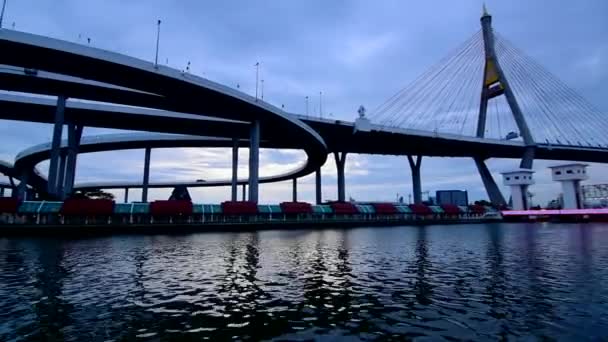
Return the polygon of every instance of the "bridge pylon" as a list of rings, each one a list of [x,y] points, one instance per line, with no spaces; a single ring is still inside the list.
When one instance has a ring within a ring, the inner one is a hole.
[[[476,136],[482,139],[485,135],[487,116],[488,104],[491,99],[501,96],[505,96],[507,102],[525,145],[525,149],[520,164],[520,168],[525,169],[532,169],[536,145],[516,97],[501,66],[496,54],[494,36],[492,25],[492,16],[488,13],[484,3],[481,20],[484,48],[485,62],[481,93],[480,104]],[[497,206],[504,206],[506,203],[496,183],[489,172],[484,162],[484,158],[475,158],[475,162],[491,202]]]
[[[533,138],[528,125],[515,95],[503,70],[497,57],[491,16],[484,5],[481,22],[484,46],[485,61],[484,72],[477,128],[477,137],[483,138],[485,134],[488,103],[490,99],[501,96],[505,96],[507,102],[525,145],[525,150],[519,167],[526,169],[531,169],[533,162],[536,143]]]

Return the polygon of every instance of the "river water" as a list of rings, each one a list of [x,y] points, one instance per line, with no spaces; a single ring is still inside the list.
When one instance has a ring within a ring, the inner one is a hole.
[[[0,238],[0,341],[39,340],[232,340],[402,340],[406,339],[433,340],[471,339],[478,340],[549,338],[569,340],[601,340],[608,337],[608,224],[480,224],[478,225],[270,231],[235,233],[205,233],[186,235],[119,236],[79,239]]]

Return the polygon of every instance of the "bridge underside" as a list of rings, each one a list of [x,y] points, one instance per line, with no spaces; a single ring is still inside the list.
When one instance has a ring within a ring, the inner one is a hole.
[[[337,120],[332,123],[323,121],[303,120],[323,136],[330,150],[335,151],[345,151],[352,153],[390,155],[419,155],[435,157],[466,157],[487,159],[492,158],[520,159],[526,149],[523,143],[486,139],[464,139],[460,140],[429,136],[421,136],[378,131],[353,133],[354,124]],[[538,144],[535,158],[545,160],[582,161],[604,163],[608,163],[608,149],[583,147],[558,146]]]

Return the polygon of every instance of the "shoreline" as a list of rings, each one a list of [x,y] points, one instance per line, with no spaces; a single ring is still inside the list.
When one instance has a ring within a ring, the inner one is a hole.
[[[247,222],[177,223],[133,224],[118,223],[114,224],[0,224],[0,238],[5,237],[22,236],[26,237],[37,236],[53,237],[58,236],[95,236],[133,234],[160,234],[164,235],[177,234],[200,233],[243,232],[284,229],[289,228],[325,229],[336,228],[380,227],[409,226],[449,225],[466,224],[499,223],[503,220],[477,218],[475,219],[448,219],[426,220],[300,220],[271,220]]]

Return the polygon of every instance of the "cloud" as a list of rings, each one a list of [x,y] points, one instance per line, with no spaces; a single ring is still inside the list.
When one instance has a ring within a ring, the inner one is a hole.
[[[339,44],[334,52],[338,61],[344,63],[350,67],[361,67],[366,64],[376,62],[375,58],[383,52],[392,44],[396,43],[396,36],[392,33],[388,32],[378,35],[366,35],[352,36],[347,38],[340,44]]]
[[[22,0],[9,2],[4,23],[16,22],[16,29],[82,43],[89,37],[93,46],[123,53],[151,61],[154,57],[157,18],[162,19],[159,61],[183,69],[190,60],[192,72],[251,94],[255,92],[255,62],[260,61],[266,101],[292,112],[305,113],[305,96],[309,96],[309,115],[319,115],[319,92],[323,91],[323,113],[337,119],[354,120],[359,104],[373,109],[438,61],[479,29],[480,1],[439,0],[430,2],[310,1],[301,2],[267,1],[258,3],[142,0],[127,1]],[[601,0],[578,2],[562,0],[552,3],[550,13],[545,3],[520,0],[504,2],[494,0],[487,3],[498,32],[586,97],[603,112],[608,111],[608,99],[603,88],[608,76],[605,71],[607,47],[602,44],[608,31],[608,2]],[[411,175],[405,157],[358,155],[350,154],[346,166],[347,195],[362,200],[393,200],[397,193],[407,196],[411,191]],[[230,149],[191,149],[153,150],[151,180],[223,179],[230,175]],[[423,189],[432,192],[446,188],[467,189],[471,199],[486,198],[484,190],[472,159],[423,158]],[[77,181],[102,180],[138,181],[142,178],[143,150],[82,154],[78,160]],[[21,149],[51,140],[51,125],[0,121],[0,158],[11,162]],[[277,174],[299,166],[305,159],[304,152],[261,150],[261,175]],[[551,182],[546,166],[553,163],[537,161],[535,199],[543,203],[557,196],[560,186]],[[291,182],[261,185],[261,202],[278,202],[291,199]],[[331,154],[322,170],[324,198],[336,198],[336,168]],[[229,198],[230,188],[191,189],[195,201],[218,202]],[[314,174],[298,180],[301,200],[314,201]],[[517,166],[517,160],[489,160],[488,164],[497,181],[501,183],[499,172]],[[608,167],[594,163],[590,168],[591,183],[608,182]],[[239,149],[239,175],[246,176],[247,149]],[[149,198],[168,198],[171,189],[153,189]],[[86,128],[85,135],[109,133],[114,130]],[[132,190],[129,197],[136,199],[140,192]],[[46,171],[49,163],[42,163],[39,168]]]

